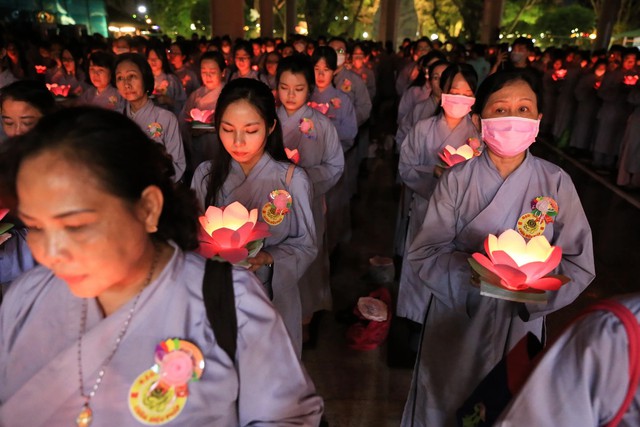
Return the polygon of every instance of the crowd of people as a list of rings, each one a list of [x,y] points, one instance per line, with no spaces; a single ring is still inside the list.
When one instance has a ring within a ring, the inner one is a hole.
[[[492,368],[528,333],[545,340],[545,316],[572,303],[595,277],[591,230],[570,177],[560,167],[530,154],[529,147],[540,138],[589,163],[600,175],[615,173],[620,186],[640,189],[640,56],[637,49],[613,45],[608,51],[588,52],[571,47],[539,49],[527,37],[492,46],[406,39],[395,53],[390,44],[333,37],[235,40],[228,37],[200,38],[89,37],[16,40],[5,34],[0,63],[0,107],[3,133],[0,148],[0,199],[16,225],[0,238],[0,425],[137,425],[141,423],[180,425],[320,425],[324,405],[300,359],[315,314],[332,308],[330,255],[351,237],[351,207],[363,161],[380,148],[396,152],[401,191],[393,250],[401,261],[396,315],[413,331],[408,344],[415,354],[414,376],[402,420],[402,426],[457,426],[456,411]],[[546,303],[518,302],[481,295],[477,276],[467,259],[484,248],[487,237],[513,229],[527,240],[542,236],[563,252],[555,273],[569,277],[569,284],[547,293]],[[200,228],[214,207],[241,216],[253,210],[269,230],[259,250],[246,257],[244,267],[228,267],[220,273],[205,260]],[[594,427],[612,420],[621,398],[618,394],[603,407],[590,403]],[[212,312],[207,300],[210,275],[230,300]],[[466,147],[474,154],[459,164],[443,163],[444,151]],[[233,319],[220,330],[215,319],[228,311]],[[510,414],[534,417],[514,404]],[[46,410],[33,411],[34,404],[47,400]],[[519,425],[541,425],[520,416]],[[226,335],[232,336],[233,349],[228,353]]]

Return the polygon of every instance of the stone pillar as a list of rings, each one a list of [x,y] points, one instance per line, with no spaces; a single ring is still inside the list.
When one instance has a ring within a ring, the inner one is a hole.
[[[504,0],[484,0],[483,15],[480,30],[480,42],[484,44],[492,44],[498,41],[500,22],[503,14],[504,6]]]
[[[273,37],[273,10],[274,4],[273,0],[260,0],[260,11],[259,9],[260,17],[260,31],[261,37]]]
[[[594,49],[608,49],[611,39],[614,25],[615,25],[621,4],[621,0],[609,0],[602,7],[601,14],[598,21],[597,30],[597,37],[594,44]]]
[[[211,0],[211,20],[213,36],[218,36],[229,35],[233,41],[237,38],[244,38],[244,18],[243,14],[244,2],[242,1]]]
[[[289,35],[291,34],[295,34],[295,27],[297,23],[297,19],[296,2],[295,0],[286,0],[286,11],[285,30],[284,35],[286,40],[290,42]]]
[[[380,13],[377,38],[384,43],[385,41],[390,40],[394,42],[394,49],[396,40],[395,40],[397,17],[397,0],[381,0],[380,5]]]

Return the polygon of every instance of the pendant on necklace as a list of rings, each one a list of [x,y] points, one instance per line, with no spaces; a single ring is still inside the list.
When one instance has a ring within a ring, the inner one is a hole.
[[[89,406],[88,402],[84,404],[82,409],[76,419],[76,425],[79,427],[88,427],[91,425],[92,419],[92,411]]]

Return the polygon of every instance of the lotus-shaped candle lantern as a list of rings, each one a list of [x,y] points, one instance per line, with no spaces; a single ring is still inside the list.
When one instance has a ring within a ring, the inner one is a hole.
[[[567,73],[567,69],[559,69],[555,71],[552,76],[553,80],[559,81],[557,80],[562,80],[566,77]]]
[[[47,67],[43,65],[35,65],[35,69],[37,74],[45,74],[47,70]]]
[[[295,164],[299,164],[298,163],[300,159],[300,155],[297,149],[295,149],[291,150],[285,147],[285,152],[287,156],[288,159]]]
[[[543,291],[555,291],[570,280],[568,277],[559,275],[547,275],[559,265],[562,257],[562,251],[560,247],[551,246],[543,235],[534,237],[528,243],[516,230],[508,229],[499,236],[489,235],[485,241],[485,250],[488,257],[479,253],[474,253],[469,261],[473,269],[478,273],[483,284],[488,284],[516,294],[523,291],[536,293],[544,295]],[[499,298],[518,300],[517,297],[513,298],[506,297],[510,293],[504,293]]]
[[[46,84],[47,88],[54,96],[61,97],[67,97],[69,93],[71,85],[59,85],[55,83],[52,84]]]
[[[625,77],[624,75],[624,79],[623,83],[626,85],[631,86],[635,86],[639,79],[639,76],[637,75],[626,75]]]
[[[235,202],[222,208],[212,206],[207,209],[204,216],[199,217],[201,228],[199,232],[199,239],[200,245],[197,252],[205,257],[215,259],[223,259],[233,264],[248,266],[245,259],[255,256],[262,247],[262,240],[270,235],[267,224],[257,221],[258,215],[258,209],[253,209],[249,212],[241,203]]]
[[[443,152],[439,153],[439,157],[447,167],[451,167],[459,163],[461,163],[472,158],[472,157],[481,155],[478,149],[480,145],[477,138],[469,138],[468,143],[463,145],[457,149],[449,145],[446,146]]]
[[[192,120],[198,122],[210,124],[214,115],[214,110],[203,110],[196,108],[190,109],[190,115]]]

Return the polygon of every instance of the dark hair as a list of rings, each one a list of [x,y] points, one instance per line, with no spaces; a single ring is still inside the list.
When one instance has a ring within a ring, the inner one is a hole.
[[[248,54],[250,58],[253,58],[253,50],[252,45],[251,43],[244,40],[239,40],[233,47],[232,51],[232,55],[235,59],[236,52],[240,50],[244,50]]]
[[[413,86],[421,87],[425,85],[427,81],[427,72],[429,69],[430,62],[435,62],[446,61],[446,57],[441,51],[435,50],[431,50],[430,52],[420,57],[417,62],[417,66],[419,67],[420,71],[417,77],[411,82],[410,87],[415,87]]]
[[[307,55],[296,53],[288,57],[281,59],[278,65],[276,81],[279,85],[281,76],[286,70],[294,74],[302,74],[304,77],[309,87],[309,93],[313,93],[315,82],[315,76],[311,60]]]
[[[162,71],[166,74],[172,74],[171,67],[166,54],[165,50],[160,44],[156,43],[156,44],[149,46],[146,53],[146,58],[148,61],[149,55],[153,50],[161,61],[162,65]]]
[[[189,250],[197,248],[197,203],[193,193],[173,183],[174,170],[172,160],[162,145],[152,142],[138,125],[122,114],[95,107],[71,107],[42,118],[30,132],[12,139],[1,147],[0,163],[2,200],[14,205],[17,201],[16,180],[20,167],[25,160],[47,151],[58,152],[71,162],[85,166],[97,179],[104,190],[132,204],[139,200],[144,189],[154,184],[162,191],[164,202],[158,225],[158,231],[152,236],[159,241],[174,240],[182,249]]]
[[[350,51],[353,55],[354,48],[359,48],[362,50],[363,54],[365,57],[370,55],[371,54],[371,50],[368,43],[363,41],[359,41],[355,43],[354,43],[350,50]]]
[[[226,61],[225,63],[224,57],[220,52],[216,51],[206,51],[201,57],[199,61],[199,67],[201,67],[202,62],[205,60],[212,60],[217,63],[219,67],[221,72],[225,70],[226,66]]]
[[[435,68],[446,65],[447,67],[451,64],[448,61],[444,60],[439,60],[437,61],[432,63],[428,68],[429,79],[431,80],[433,75],[434,75]]]
[[[480,115],[486,104],[490,96],[507,85],[517,81],[522,81],[528,84],[536,96],[536,100],[538,113],[542,113],[543,100],[542,97],[542,86],[540,77],[532,71],[525,69],[526,70],[503,71],[499,71],[488,76],[481,84],[476,93],[476,101],[472,108],[473,113]]]
[[[154,77],[150,66],[145,58],[141,54],[135,53],[124,53],[117,56],[114,68],[117,69],[118,65],[122,63],[127,61],[131,62],[138,67],[142,75],[145,93],[149,95],[153,92],[154,88]]]
[[[289,162],[284,149],[282,131],[277,116],[274,97],[269,87],[260,81],[253,79],[239,78],[231,81],[224,86],[217,101],[214,120],[218,135],[218,144],[223,145],[219,136],[221,120],[227,108],[235,102],[243,100],[252,105],[264,121],[268,131],[271,126],[275,124],[274,130],[267,136],[265,151],[275,160]],[[212,161],[212,166],[209,175],[205,200],[205,206],[215,206],[217,195],[222,187],[230,171],[231,157],[224,147],[220,147],[219,152]]]
[[[0,107],[7,100],[22,101],[36,108],[43,116],[51,113],[55,110],[55,100],[53,95],[47,88],[45,84],[39,81],[31,80],[22,80],[10,84],[2,88],[0,92]]]
[[[443,93],[447,93],[450,89],[454,79],[457,74],[461,74],[470,87],[474,95],[477,89],[478,79],[476,71],[471,65],[464,63],[460,64],[452,64],[447,67],[442,74],[440,80],[440,87]]]
[[[189,44],[183,40],[177,40],[172,43],[171,44],[170,46],[176,45],[180,48],[181,54],[181,56],[185,57],[185,60],[190,55],[191,51],[190,44]]]
[[[94,51],[89,56],[89,61],[87,65],[87,69],[88,71],[92,64],[95,66],[106,68],[110,71],[110,84],[115,87],[115,66],[114,68],[115,56],[111,52],[101,51]],[[90,73],[87,73],[86,77],[86,81],[90,84],[92,84],[90,77]]]
[[[531,52],[534,51],[534,45],[533,41],[529,38],[525,37],[518,37],[513,41],[512,46],[519,45],[520,45],[524,46],[527,50]]]
[[[328,46],[320,46],[315,49],[312,57],[311,58],[312,65],[314,66],[320,61],[318,60],[324,59],[328,68],[334,71],[338,68],[337,65],[337,55],[334,49]]]

